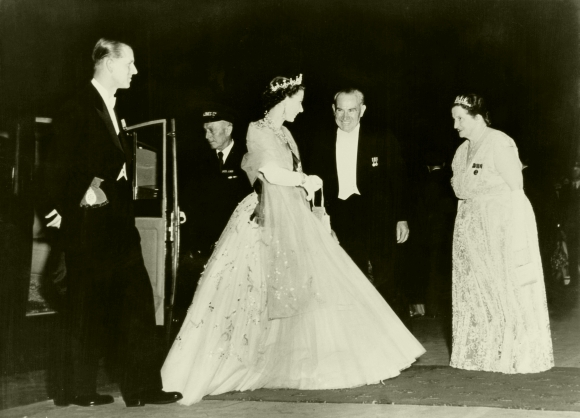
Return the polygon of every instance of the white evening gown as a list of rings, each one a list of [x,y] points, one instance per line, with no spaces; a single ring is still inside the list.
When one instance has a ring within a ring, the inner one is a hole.
[[[238,205],[221,236],[201,278],[187,316],[162,368],[163,390],[183,393],[182,403],[187,405],[200,401],[204,395],[267,388],[329,389],[354,387],[374,383],[396,376],[424,353],[424,349],[405,327],[374,287],[312,213],[300,188],[270,185],[261,177],[263,183],[266,223],[272,221],[275,226],[273,234],[265,235],[267,228],[250,219],[258,203],[258,194],[252,193]],[[252,123],[248,132],[248,154],[258,156],[258,166],[272,161],[290,170],[292,163],[290,151],[263,125]],[[252,179],[252,169],[249,157],[245,168]],[[294,150],[295,144],[289,133],[285,130]],[[276,275],[289,279],[277,281]]]
[[[468,140],[459,147],[453,161],[453,188],[461,201],[456,219],[453,246],[453,337],[451,366],[456,368],[510,373],[533,373],[547,370],[554,365],[544,282],[534,214],[529,201],[522,191],[512,192],[503,177],[514,176],[514,183],[521,183],[521,165],[514,141],[502,132],[486,127],[481,146],[468,161]],[[527,263],[519,276],[516,270],[518,255],[515,250],[518,236],[527,244],[524,253]]]

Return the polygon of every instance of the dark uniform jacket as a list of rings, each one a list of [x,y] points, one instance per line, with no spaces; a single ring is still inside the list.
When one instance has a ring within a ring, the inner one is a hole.
[[[241,168],[241,162],[244,155],[247,151],[244,143],[239,140],[234,140],[234,144],[220,172],[218,157],[215,150],[207,148],[201,154],[197,154],[191,161],[192,169],[187,171],[187,177],[181,178],[180,195],[180,209],[186,213],[187,221],[182,227],[182,240],[184,250],[202,251],[206,253],[210,251],[213,244],[218,240],[230,217],[239,202],[252,191],[249,181],[245,173]]]

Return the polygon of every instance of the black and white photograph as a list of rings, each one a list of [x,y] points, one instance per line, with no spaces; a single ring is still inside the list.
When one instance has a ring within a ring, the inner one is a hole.
[[[277,417],[580,417],[580,0],[0,0],[0,417]]]

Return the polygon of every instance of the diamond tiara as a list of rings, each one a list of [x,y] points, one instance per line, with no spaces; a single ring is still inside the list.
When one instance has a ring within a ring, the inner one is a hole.
[[[288,79],[281,83],[277,84],[274,85],[270,87],[271,91],[274,92],[280,89],[284,89],[291,86],[297,85],[301,85],[302,83],[302,73],[293,80],[291,79]]]
[[[457,96],[454,102],[454,104],[462,105],[467,107],[471,108],[473,105],[469,103],[468,98],[465,96]]]

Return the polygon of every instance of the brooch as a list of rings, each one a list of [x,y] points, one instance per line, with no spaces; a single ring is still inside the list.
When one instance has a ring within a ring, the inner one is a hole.
[[[372,167],[377,167],[378,165],[378,157],[373,157],[371,158],[372,162]]]

